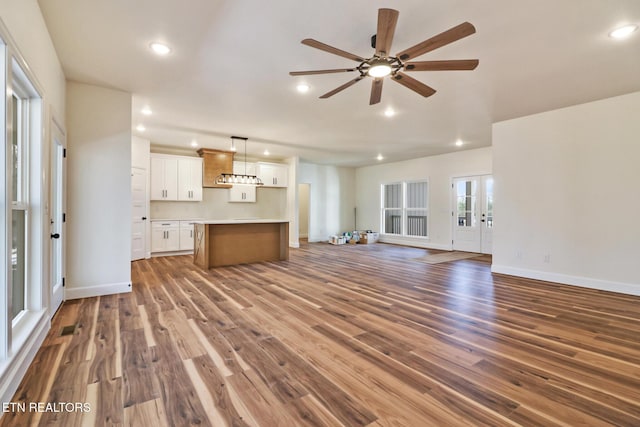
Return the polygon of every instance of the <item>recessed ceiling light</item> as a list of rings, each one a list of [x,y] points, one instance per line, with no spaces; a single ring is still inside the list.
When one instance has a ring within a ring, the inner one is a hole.
[[[270,154],[270,153],[268,150],[264,150],[264,153],[262,153],[266,156],[269,156]]]
[[[621,27],[614,30],[609,33],[609,37],[616,39],[623,39],[628,37],[639,28],[638,27],[637,25],[627,25],[622,27]]]
[[[377,154],[379,155],[375,158],[379,161],[380,161],[384,159],[385,158],[381,155],[383,154]]]
[[[198,143],[195,139],[191,141],[190,145],[193,147],[198,147]]]
[[[309,85],[305,83],[301,83],[296,86],[297,91],[300,93],[306,93],[309,91],[310,87]]]
[[[148,116],[152,114],[152,110],[147,106],[145,106],[141,111],[142,114]]]
[[[144,132],[146,129],[144,125],[140,124],[136,127],[136,130],[140,132]]]
[[[464,144],[462,140],[458,139],[455,143],[456,147],[457,145],[458,147],[463,145]]]
[[[171,48],[165,44],[158,42],[153,42],[149,45],[153,52],[161,56],[167,55],[171,52]]]
[[[391,108],[390,107],[385,110],[384,115],[387,117],[391,117],[395,115],[395,111]]]

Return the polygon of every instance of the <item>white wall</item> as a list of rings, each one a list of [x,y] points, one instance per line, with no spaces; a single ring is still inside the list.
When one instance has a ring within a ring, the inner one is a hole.
[[[640,207],[640,92],[494,124],[493,131],[495,194],[495,219],[493,271],[640,295],[640,228],[637,218]]]
[[[309,202],[310,184],[299,184],[299,192],[298,190],[299,198],[299,236],[302,238],[307,238],[309,231]]]
[[[44,91],[45,109],[50,105],[54,113],[63,121],[65,116],[65,77],[39,7],[37,0],[1,0],[0,5],[0,17],[9,31],[22,56],[29,65],[31,72],[36,76],[37,82]]]
[[[464,176],[490,174],[492,170],[492,149],[488,148],[468,150],[447,154],[359,168],[356,172],[357,216],[357,229],[370,229],[379,232],[380,224],[380,193],[382,184],[408,180],[416,180],[427,179],[429,183],[429,200],[428,229],[429,239],[381,237],[381,241],[408,244],[421,247],[450,250],[452,237],[451,214],[451,188],[452,178]]]
[[[131,94],[101,87],[73,82],[67,82],[68,178],[67,235],[67,298],[74,298],[130,291],[131,215],[131,190],[130,186],[131,158]]]
[[[330,166],[299,162],[298,183],[306,183],[310,185],[309,241],[327,241],[330,235],[337,234],[347,231],[353,231],[355,226],[354,217],[354,209],[356,205],[355,184],[355,169],[351,168]]]

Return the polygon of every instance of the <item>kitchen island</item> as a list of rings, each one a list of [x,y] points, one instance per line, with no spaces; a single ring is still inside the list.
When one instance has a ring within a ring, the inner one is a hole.
[[[216,267],[266,261],[280,261],[289,259],[289,222],[284,220],[266,219],[250,219],[246,220],[222,220],[194,221],[195,238],[194,243],[194,264],[205,269]]]

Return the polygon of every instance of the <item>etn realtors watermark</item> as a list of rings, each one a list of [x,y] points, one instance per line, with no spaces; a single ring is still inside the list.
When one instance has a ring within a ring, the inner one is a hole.
[[[2,413],[44,413],[48,412],[57,413],[79,412],[83,413],[87,412],[91,412],[91,405],[87,402],[2,402]]]

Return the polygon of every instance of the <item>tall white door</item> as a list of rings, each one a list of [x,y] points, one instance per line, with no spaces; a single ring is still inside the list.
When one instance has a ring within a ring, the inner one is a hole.
[[[455,178],[452,185],[453,199],[452,217],[453,221],[453,249],[456,250],[472,252],[491,253],[493,218],[493,179],[490,175]]]
[[[147,205],[146,170],[139,168],[132,168],[131,174],[132,204],[132,229],[131,256],[132,261],[145,258],[146,250],[145,251],[146,237]]]
[[[51,127],[51,153],[50,158],[51,166],[50,195],[50,268],[51,294],[50,314],[53,315],[58,309],[64,298],[65,256],[65,199],[65,153],[65,137],[59,126],[53,121]]]

